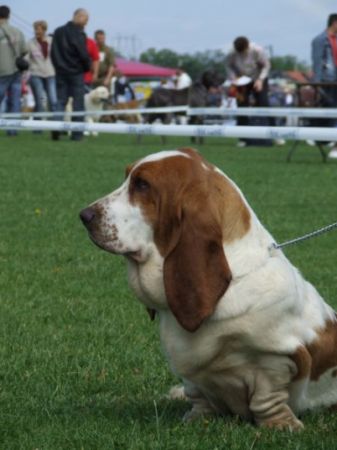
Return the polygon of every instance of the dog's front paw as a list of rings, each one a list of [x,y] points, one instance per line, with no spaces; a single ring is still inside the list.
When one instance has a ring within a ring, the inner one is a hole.
[[[211,412],[208,410],[204,410],[197,408],[193,407],[190,411],[187,411],[184,415],[182,420],[186,423],[190,423],[201,418],[204,418],[211,415]]]
[[[183,422],[188,423],[193,422],[194,420],[210,418],[210,417],[215,415],[217,412],[213,407],[206,402],[201,402],[203,403],[198,403],[193,405],[192,409],[189,411],[187,411],[183,417]]]
[[[295,417],[289,417],[278,420],[272,420],[266,421],[260,424],[260,426],[274,429],[287,431],[294,432],[303,431],[304,427],[303,423]]]
[[[188,399],[185,393],[185,390],[183,385],[174,385],[170,390],[167,396],[169,399],[174,400],[183,400],[187,401]]]

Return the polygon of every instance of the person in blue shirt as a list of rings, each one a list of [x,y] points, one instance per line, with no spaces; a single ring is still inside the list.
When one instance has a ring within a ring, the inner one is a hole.
[[[325,83],[336,83],[336,86],[328,86],[319,88],[320,96],[319,106],[326,107],[337,107],[337,13],[328,15],[327,28],[313,39],[311,47],[313,78],[314,82]],[[311,125],[316,126],[324,126],[337,127],[337,122],[335,119],[315,119],[311,121]],[[329,153],[329,157],[333,158],[337,158],[337,145],[335,144]]]

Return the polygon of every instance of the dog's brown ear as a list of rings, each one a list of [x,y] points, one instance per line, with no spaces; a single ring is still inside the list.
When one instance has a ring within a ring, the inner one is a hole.
[[[175,238],[176,244],[164,260],[164,282],[167,299],[170,308],[179,323],[187,330],[191,332],[196,331],[207,317],[213,313],[217,303],[228,287],[231,280],[231,272],[226,259],[222,244],[222,234],[220,226],[203,212],[192,213],[184,212],[179,229],[179,236]]]
[[[134,163],[127,165],[127,167],[125,169],[125,178],[127,178],[135,165],[135,163]]]

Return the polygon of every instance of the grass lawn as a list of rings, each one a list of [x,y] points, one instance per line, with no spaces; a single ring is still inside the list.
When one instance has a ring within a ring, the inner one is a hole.
[[[124,259],[100,251],[91,244],[78,218],[80,209],[118,186],[124,177],[124,165],[142,156],[163,149],[158,137],[145,137],[138,147],[133,136],[102,135],[97,138],[87,138],[83,143],[71,143],[66,137],[60,142],[51,142],[47,134],[21,133],[17,138],[8,138],[0,132],[0,184],[1,188],[0,243],[0,450],[112,449],[125,450],[177,449],[190,450],[245,449],[337,449],[337,416],[324,410],[304,416],[305,431],[299,434],[258,429],[235,418],[216,419],[184,425],[180,419],[188,407],[184,402],[166,400],[164,396],[176,380],[169,370],[160,348],[157,323],[151,323],[144,309],[127,287]],[[232,140],[210,139],[199,150],[236,181],[261,219],[279,242],[337,220],[337,164],[333,160],[323,165],[318,150],[302,144],[290,164],[285,162],[288,148],[256,148],[236,149]],[[329,303],[337,307],[336,231],[287,250],[287,255],[318,288]],[[169,138],[165,148],[173,148],[189,145],[187,138]]]

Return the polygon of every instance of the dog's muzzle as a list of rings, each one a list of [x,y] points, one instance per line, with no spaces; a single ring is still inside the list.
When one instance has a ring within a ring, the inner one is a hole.
[[[98,230],[99,218],[99,213],[95,209],[91,207],[87,207],[81,211],[79,215],[82,222],[88,231],[89,236],[93,243],[103,250],[107,250],[104,244],[104,240],[100,234]]]
[[[92,225],[96,216],[96,213],[94,209],[90,207],[83,209],[80,213],[80,218],[83,224],[89,229]]]

